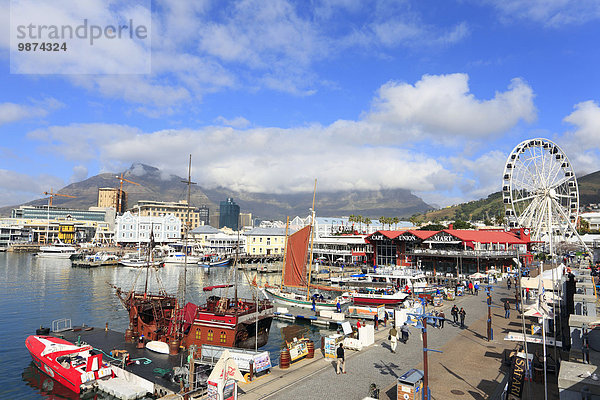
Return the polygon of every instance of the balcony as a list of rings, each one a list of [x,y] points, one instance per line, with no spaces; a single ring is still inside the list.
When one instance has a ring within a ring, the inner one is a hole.
[[[417,256],[419,255],[432,256],[451,257],[474,258],[510,258],[517,257],[517,250],[452,250],[430,249],[414,249],[411,251],[407,252],[407,255],[413,255]]]

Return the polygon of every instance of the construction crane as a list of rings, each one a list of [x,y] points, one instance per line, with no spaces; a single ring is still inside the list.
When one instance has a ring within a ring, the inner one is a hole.
[[[58,196],[72,198],[76,198],[76,196],[69,195],[52,192],[52,187],[49,192],[43,192],[44,195],[50,196],[49,199],[49,206],[52,206],[54,196]]]
[[[123,190],[123,182],[128,182],[128,183],[136,185],[141,186],[140,184],[129,180],[123,177],[123,173],[121,173],[120,176],[116,176],[116,177],[120,182],[120,186],[118,196],[118,207],[117,212],[121,212],[121,206],[122,208],[121,202]]]

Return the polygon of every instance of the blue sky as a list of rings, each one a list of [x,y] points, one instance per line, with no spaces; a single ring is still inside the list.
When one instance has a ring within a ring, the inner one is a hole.
[[[116,44],[74,48],[73,57],[59,65],[63,73],[23,74],[10,42],[9,13],[0,14],[0,205],[10,205],[41,197],[41,192],[103,172],[120,172],[135,162],[143,162],[184,177],[189,153],[193,154],[193,179],[203,186],[222,185],[241,190],[283,193],[311,189],[315,176],[319,181],[318,190],[407,188],[431,203],[445,205],[480,198],[499,190],[505,158],[520,141],[534,137],[547,137],[561,146],[579,175],[597,171],[600,124],[599,39],[600,2],[583,0],[477,0],[417,1],[335,0],[313,1],[229,1],[152,1],[151,47]],[[82,15],[94,22],[126,17],[122,2],[91,0],[77,2],[77,16],[70,1],[43,2],[55,12],[24,0],[0,1],[11,13],[45,22],[74,21]],[[151,74],[65,73],[113,65],[136,68],[145,56],[151,60]],[[51,69],[57,66],[44,54],[35,54],[35,67]]]

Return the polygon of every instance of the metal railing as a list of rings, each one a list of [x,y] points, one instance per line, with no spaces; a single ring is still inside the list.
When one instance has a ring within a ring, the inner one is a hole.
[[[52,321],[52,332],[60,332],[70,330],[72,329],[72,326],[71,319],[64,318]]]
[[[461,257],[514,257],[518,254],[516,250],[451,250],[429,249],[414,249],[406,254],[421,255],[419,254],[432,255],[441,255]]]

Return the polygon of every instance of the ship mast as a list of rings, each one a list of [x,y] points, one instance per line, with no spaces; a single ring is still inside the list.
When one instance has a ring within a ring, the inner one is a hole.
[[[317,179],[315,178],[314,188],[313,192],[313,196],[311,212],[311,238],[309,262],[308,276],[307,287],[307,291],[306,300],[308,300],[310,296],[311,272],[312,268],[313,248],[314,235],[315,221],[315,203],[316,189]]]
[[[191,181],[191,164],[192,156],[190,153],[189,157],[188,176],[187,180],[182,182],[187,184],[188,188],[187,199],[187,209],[185,226],[184,233],[184,269],[183,288],[182,303],[185,307],[186,296],[187,276],[187,262],[188,240],[187,242],[189,229],[191,225],[190,216],[190,212],[191,204],[190,206],[191,192],[191,185],[196,183]]]
[[[284,252],[281,280],[280,286],[280,290],[283,290],[284,280],[285,274],[286,260],[287,254],[288,238],[289,220],[289,216],[287,216],[286,223],[285,237]]]

